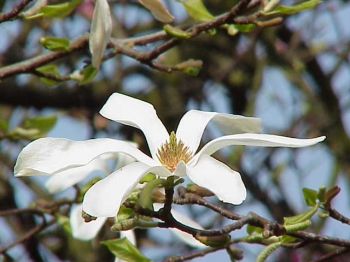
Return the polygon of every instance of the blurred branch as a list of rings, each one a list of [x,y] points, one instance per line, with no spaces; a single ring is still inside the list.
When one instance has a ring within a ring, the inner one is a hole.
[[[182,38],[172,38],[164,43],[159,45],[149,52],[136,51],[128,46],[134,45],[150,43],[169,36],[163,31],[147,36],[141,37],[144,39],[134,38],[119,40],[112,40],[109,46],[114,48],[114,51],[105,58],[109,58],[119,53],[126,55],[152,67],[163,71],[170,72],[177,68],[171,68],[157,64],[153,60],[163,53],[184,41]],[[88,34],[85,34],[71,41],[68,51],[61,51],[49,52],[16,64],[4,67],[0,71],[0,80],[18,74],[31,72],[38,67],[69,55],[77,51],[87,48],[88,38]],[[231,11],[212,20],[194,26],[188,29],[189,34],[189,38],[193,38],[197,36],[201,33],[220,26],[229,22],[231,23],[242,24],[254,23],[263,14],[259,11],[247,16],[239,17],[237,16],[244,11],[248,11],[246,9],[251,0],[243,0],[233,7]]]
[[[5,13],[0,14],[0,23],[7,21],[14,20],[19,13],[25,8],[27,4],[33,0],[24,0],[15,6],[15,7],[12,11]]]

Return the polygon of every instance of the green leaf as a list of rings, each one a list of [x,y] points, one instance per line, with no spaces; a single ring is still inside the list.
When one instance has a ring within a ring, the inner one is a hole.
[[[36,68],[37,71],[44,73],[50,73],[54,76],[58,77],[60,76],[59,72],[57,68],[57,66],[51,64],[47,64],[49,65],[46,65]],[[51,79],[43,77],[40,77],[40,80],[44,83],[51,86],[51,85],[55,85],[61,82],[62,81],[58,81]]]
[[[19,139],[19,138],[23,139],[32,140],[36,139],[40,137],[40,132],[38,129],[34,128],[27,129],[20,127],[16,127],[8,133],[8,136],[12,138],[13,139]]]
[[[38,116],[33,118],[27,119],[24,122],[24,127],[28,129],[31,128],[36,129],[41,133],[43,134],[46,133],[51,130],[56,123],[57,119],[57,117],[56,115],[52,115],[50,116]]]
[[[305,201],[307,205],[312,207],[315,206],[317,200],[318,194],[319,193],[315,190],[308,188],[303,188],[302,190],[304,198]]]
[[[80,85],[81,85],[85,84],[89,82],[94,78],[98,71],[96,68],[95,68],[90,64],[82,69],[71,74],[70,77],[73,81],[74,80],[78,81]]]
[[[139,182],[140,184],[144,184],[143,183],[151,181],[155,179],[156,177],[156,175],[152,173],[148,173],[142,177]]]
[[[163,185],[164,186],[166,182],[164,179],[155,179],[151,181],[150,181],[142,188],[139,196],[138,203],[141,207],[146,208],[153,210],[153,204],[152,197],[153,191]]]
[[[45,36],[40,39],[40,44],[45,48],[52,51],[69,51],[69,47],[70,43],[68,39],[67,38],[53,37],[49,36]]]
[[[284,243],[290,243],[296,240],[297,239],[291,236],[285,235],[284,235],[280,237],[281,242]]]
[[[183,39],[187,39],[191,37],[191,33],[187,32],[177,28],[171,26],[171,25],[168,24],[164,26],[163,29],[168,35],[178,38]]]
[[[246,230],[249,235],[253,235],[251,234],[256,233],[258,234],[262,233],[263,229],[262,228],[253,226],[248,224]]]
[[[281,246],[281,242],[277,242],[279,243],[274,243],[267,246],[262,250],[256,258],[256,262],[264,262],[268,258],[270,254],[276,250]]]
[[[193,76],[197,76],[201,69],[202,69],[202,64],[204,63],[200,60],[196,60],[190,59],[188,60],[177,65],[176,64],[176,68],[182,72]]]
[[[315,206],[304,212],[300,214],[294,216],[288,217],[284,217],[284,225],[286,226],[288,225],[292,225],[304,222],[308,220],[317,212],[319,206],[317,203]]]
[[[252,32],[250,31],[254,30],[255,26],[254,24],[231,24],[227,26],[227,31],[229,35],[234,35],[239,32],[245,33]]]
[[[123,221],[129,218],[134,214],[134,210],[126,207],[122,205],[119,210],[117,215],[117,219],[118,223],[119,221]]]
[[[78,5],[83,1],[81,0],[72,0],[67,2],[59,4],[51,5],[47,5],[40,8],[38,12],[34,15],[26,17],[27,19],[31,19],[41,17],[48,17],[61,18],[65,17],[71,13],[75,8]]]
[[[321,2],[321,0],[308,0],[310,1],[305,1],[293,6],[287,6],[279,5],[271,11],[264,13],[265,16],[274,15],[290,15],[307,9],[311,9]]]
[[[197,21],[204,22],[214,19],[214,17],[207,9],[203,3],[202,0],[182,0],[180,1],[186,10],[190,17]]]
[[[122,239],[117,239],[109,240],[101,242],[102,244],[106,245],[109,250],[117,257],[123,260],[130,262],[148,262],[152,261],[140,253],[138,249],[127,239],[125,238],[120,238]]]

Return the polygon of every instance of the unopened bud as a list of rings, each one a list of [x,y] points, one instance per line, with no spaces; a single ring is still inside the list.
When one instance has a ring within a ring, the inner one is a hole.
[[[217,236],[201,236],[199,232],[195,237],[197,240],[206,245],[212,247],[222,247],[226,246],[229,242],[231,238],[230,237],[228,234],[225,234]]]
[[[142,219],[136,218],[130,218],[132,219],[127,219],[120,222],[116,222],[111,228],[111,231],[124,231],[136,228],[150,228],[157,227],[158,225],[158,223],[153,221],[152,220],[148,221]]]
[[[207,189],[203,187],[199,186],[196,184],[191,184],[187,186],[188,193],[189,192],[194,193],[202,197],[205,197],[214,196],[214,193]]]
[[[227,247],[226,250],[229,255],[231,259],[231,261],[242,260],[243,258],[243,250],[239,249],[232,245],[231,245]]]
[[[159,190],[158,191],[157,189],[153,191],[152,194],[152,201],[155,203],[164,203],[165,199],[165,195]]]
[[[97,219],[97,217],[92,216],[87,213],[84,211],[82,211],[82,217],[86,223],[93,221]]]

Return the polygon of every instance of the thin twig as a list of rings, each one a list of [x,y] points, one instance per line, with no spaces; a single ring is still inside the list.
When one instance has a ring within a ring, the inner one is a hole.
[[[11,20],[14,20],[17,15],[23,10],[27,4],[33,0],[24,0],[18,4],[12,11],[6,13],[0,14],[0,23]]]

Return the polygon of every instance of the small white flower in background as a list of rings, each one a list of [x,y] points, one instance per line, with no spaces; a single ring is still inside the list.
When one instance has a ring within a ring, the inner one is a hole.
[[[112,23],[110,9],[108,4],[106,0],[96,0],[93,15],[90,33],[89,44],[90,51],[92,55],[92,64],[94,68],[99,69],[104,52],[109,41],[110,41],[112,29]]]
[[[240,204],[246,197],[246,190],[239,173],[231,169],[226,165],[210,156],[215,152],[224,147],[234,145],[264,146],[271,147],[306,147],[323,141],[325,136],[311,139],[298,139],[274,135],[256,134],[261,131],[261,123],[260,119],[220,113],[191,110],[186,113],[181,120],[176,132],[169,135],[156,113],[152,105],[148,103],[120,94],[114,93],[99,112],[105,117],[115,121],[141,129],[146,137],[152,157],[145,154],[127,142],[113,139],[101,138],[84,141],[72,141],[67,139],[53,138],[41,138],[31,143],[23,149],[18,157],[14,172],[16,176],[25,176],[43,174],[53,174],[88,164],[100,155],[122,153],[132,157],[137,160],[115,171],[95,184],[86,192],[83,202],[83,210],[91,216],[100,217],[115,217],[121,205],[127,198],[143,176],[148,173],[152,173],[160,177],[176,176],[181,177],[187,176],[195,183],[210,190],[222,201],[234,204]],[[224,132],[230,134],[212,140],[197,152],[202,135],[209,121],[213,122]]]

